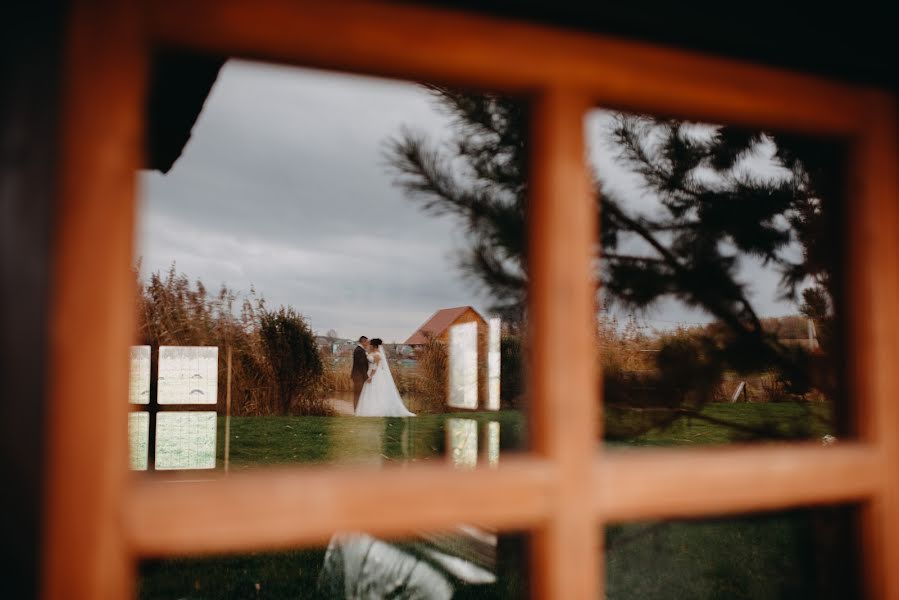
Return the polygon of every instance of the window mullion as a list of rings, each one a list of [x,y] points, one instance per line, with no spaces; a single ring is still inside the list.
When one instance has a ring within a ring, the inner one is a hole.
[[[530,199],[528,208],[530,301],[528,319],[530,330],[530,408],[534,450],[553,462],[557,475],[548,521],[535,532],[534,556],[535,594],[542,598],[596,598],[599,592],[599,529],[596,523],[592,490],[598,435],[599,408],[595,324],[595,285],[591,276],[596,235],[597,213],[586,162],[583,118],[589,106],[589,99],[568,90],[550,89],[539,95],[532,110]]]

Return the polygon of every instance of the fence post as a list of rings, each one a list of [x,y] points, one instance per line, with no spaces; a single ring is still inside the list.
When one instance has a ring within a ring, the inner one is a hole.
[[[231,389],[232,367],[232,348],[229,344],[227,348],[226,375],[226,409],[224,439],[224,471],[227,475],[229,471],[230,445],[230,429],[231,407]]]

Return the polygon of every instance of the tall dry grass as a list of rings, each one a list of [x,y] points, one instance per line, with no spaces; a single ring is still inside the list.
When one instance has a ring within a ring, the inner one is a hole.
[[[423,404],[429,412],[442,412],[446,410],[446,403],[448,395],[449,358],[447,349],[445,344],[435,337],[428,337],[427,342],[415,350],[418,368],[412,383],[415,387]]]
[[[177,273],[174,265],[164,274],[152,273],[145,282],[138,277],[137,312],[139,342],[146,345],[215,346],[219,348],[219,390],[225,390],[227,383],[227,348],[232,351],[232,415],[328,414],[330,409],[321,401],[321,370],[314,365],[319,356],[308,356],[301,364],[283,353],[292,348],[315,347],[312,335],[301,316],[286,309],[269,311],[263,299],[252,289],[239,300],[239,295],[223,284],[216,293],[211,293],[199,279],[192,283],[186,275]],[[266,318],[274,329],[267,341],[262,339],[263,322]],[[224,413],[225,393],[220,393],[217,410]],[[279,340],[278,327],[291,335],[290,339]]]

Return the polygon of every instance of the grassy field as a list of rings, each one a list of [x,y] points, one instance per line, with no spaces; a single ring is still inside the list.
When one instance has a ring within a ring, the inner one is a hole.
[[[491,421],[500,422],[500,452],[520,451],[526,447],[526,415],[517,411],[423,415],[413,419],[336,417],[236,417],[231,420],[230,465],[237,470],[259,465],[295,463],[361,463],[391,461],[413,462],[445,457],[446,453],[445,424],[448,419],[463,418],[477,420],[479,426]],[[618,446],[656,446],[721,444],[770,439],[819,439],[830,431],[827,405],[804,403],[761,403],[757,404],[711,404],[702,409],[700,418],[682,417],[669,425],[644,431],[645,425],[641,413],[613,409],[607,411],[606,430],[639,432],[606,442]],[[224,448],[224,419],[219,418],[217,462],[222,465]]]
[[[738,442],[800,440],[816,440],[832,432],[829,403],[784,402],[780,403],[715,403],[704,406],[697,417],[684,416],[661,428],[646,429],[646,415],[634,411],[612,408],[606,409],[606,424],[607,442],[615,445],[632,446],[658,446],[728,444]]]
[[[821,557],[810,550],[820,547],[821,511],[795,511],[787,513],[710,521],[642,523],[611,526],[607,530],[607,594],[611,599],[684,598],[816,598],[828,570],[821,567]],[[492,420],[500,423],[500,452],[506,454],[527,447],[525,416],[515,411],[420,416],[413,419],[389,419],[341,417],[244,417],[231,419],[231,466],[234,471],[267,464],[322,463],[360,464],[446,460],[446,419],[470,417],[482,425]],[[320,548],[286,552],[146,562],[141,568],[140,599],[238,599],[312,598],[325,549]],[[773,431],[778,437],[816,439],[829,432],[826,407],[820,405],[772,404],[727,404],[707,406],[699,418],[682,418],[668,426],[611,442],[614,446],[640,446],[721,444],[747,440],[753,431]],[[465,590],[465,598],[516,598],[526,574],[520,538],[507,537],[502,543],[513,551],[499,554],[501,579],[498,585]],[[607,411],[607,429],[640,431],[643,425],[641,413]],[[223,422],[219,423],[219,465],[223,449]]]
[[[653,522],[611,526],[606,529],[606,590],[608,599],[696,599],[717,600],[859,598],[852,545],[845,542],[851,537],[852,511],[844,508],[818,508],[708,520]]]
[[[423,415],[411,419],[397,418],[315,417],[240,417],[231,419],[230,465],[233,470],[240,470],[256,466],[293,463],[366,464],[385,462],[414,462],[443,459],[446,455],[446,421],[455,418],[474,419],[480,426],[491,421],[500,422],[500,452],[510,452],[525,447],[524,417],[516,411],[493,412]],[[224,442],[224,419],[219,419],[218,451],[219,465],[223,462]]]

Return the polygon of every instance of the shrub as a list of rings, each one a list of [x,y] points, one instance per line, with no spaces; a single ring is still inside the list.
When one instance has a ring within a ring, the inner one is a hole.
[[[270,399],[272,403],[271,412],[284,415],[291,414],[297,406],[299,412],[305,414],[319,413],[323,412],[320,408],[319,384],[323,371],[322,363],[313,333],[305,321],[294,309],[282,307],[276,311],[262,311],[259,317],[258,333],[262,349],[272,374],[270,379],[273,389]]]

